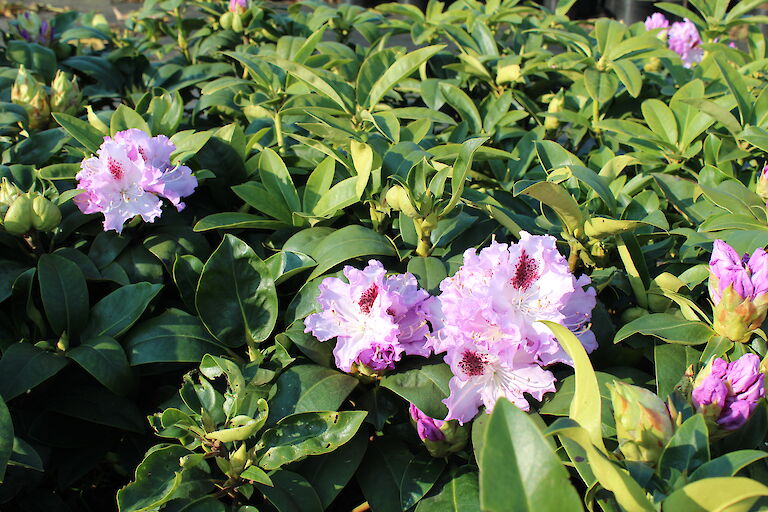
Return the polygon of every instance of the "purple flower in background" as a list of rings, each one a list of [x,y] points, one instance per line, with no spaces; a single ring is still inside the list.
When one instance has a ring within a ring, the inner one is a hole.
[[[754,410],[760,398],[765,397],[764,376],[760,371],[760,359],[754,354],[749,353],[730,363],[720,358],[714,359],[697,377],[692,394],[692,399],[697,411],[714,420],[724,430],[736,430],[745,424]]]
[[[334,350],[335,361],[338,368],[346,372],[352,371],[353,364],[362,364],[376,371],[392,369],[403,354],[428,356],[431,352],[425,344],[429,330],[427,322],[429,294],[418,287],[415,278],[410,274],[387,276],[384,268],[378,260],[370,260],[368,265],[362,271],[349,266],[344,268],[343,272],[348,282],[332,277],[324,279],[319,286],[320,293],[317,300],[322,311],[309,315],[305,320],[305,332],[311,332],[319,341],[337,340]]]
[[[248,0],[230,0],[229,5],[229,10],[230,12],[242,14],[248,9]]]
[[[756,192],[761,198],[767,202],[766,205],[768,208],[768,163],[764,165],[764,166],[761,172],[759,173],[756,188]]]
[[[30,43],[36,43],[48,47],[53,40],[53,28],[49,22],[40,18],[36,13],[30,12],[25,12],[15,20],[11,22],[20,37]]]
[[[646,30],[650,31],[656,29],[667,29],[670,25],[669,21],[661,12],[656,12],[646,18],[645,23]]]
[[[700,46],[702,42],[695,25],[687,19],[682,22],[674,22],[668,32],[668,42],[669,48],[678,54],[684,62],[685,67],[689,67],[694,63],[700,62],[703,57],[703,51]]]
[[[422,441],[427,440],[436,442],[445,440],[445,435],[439,428],[446,422],[429,417],[420,410],[411,402],[409,409],[411,417],[416,425],[417,432]]]
[[[440,286],[441,294],[432,305],[433,311],[430,322],[436,332],[428,338],[436,353],[445,352],[445,360],[451,367],[454,376],[450,382],[450,395],[445,401],[450,411],[446,419],[456,419],[463,423],[472,419],[483,404],[490,413],[498,397],[504,396],[526,411],[529,406],[523,393],[528,393],[540,400],[546,392],[554,390],[554,377],[542,367],[561,362],[571,362],[549,330],[540,320],[548,320],[566,325],[578,334],[588,351],[596,348],[596,342],[588,327],[595,301],[594,289],[583,290],[590,280],[586,276],[578,280],[571,274],[566,261],[557,250],[554,237],[534,236],[522,231],[519,243],[510,245],[493,242],[478,253],[471,249],[464,253],[464,263],[454,276],[445,279]]]
[[[180,199],[191,194],[197,186],[197,181],[186,166],[171,166],[170,155],[176,148],[166,136],[151,137],[140,130],[132,129],[116,133],[113,139],[106,136],[96,156],[83,160],[80,171],[77,175],[78,187],[84,191],[73,199],[83,213],[104,213],[104,229],[121,232],[125,221],[139,214],[146,222],[152,222],[161,215],[161,197],[166,198],[180,211],[184,206]]]

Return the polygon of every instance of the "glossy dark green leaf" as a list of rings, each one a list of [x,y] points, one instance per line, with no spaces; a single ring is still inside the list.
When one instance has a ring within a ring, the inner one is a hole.
[[[100,336],[87,340],[67,353],[68,357],[76,362],[89,373],[105,386],[117,395],[126,395],[132,386],[133,378],[124,349],[117,341],[107,336]]]
[[[117,338],[127,331],[140,317],[154,297],[161,291],[162,285],[143,282],[124,286],[111,293],[94,305],[91,311],[89,320],[82,334],[82,339],[87,339],[102,336]]]
[[[696,414],[687,420],[679,427],[662,452],[659,462],[659,474],[665,481],[673,482],[684,476],[692,473],[699,467],[710,460],[709,437],[706,422],[702,415]]]
[[[715,333],[707,324],[702,322],[692,321],[664,313],[656,313],[643,316],[623,326],[615,335],[614,342],[617,343],[636,333],[654,336],[670,343],[676,343],[686,345],[697,345],[706,343]]]
[[[365,498],[373,510],[380,512],[402,512],[400,497],[400,485],[404,474],[413,456],[405,445],[392,438],[377,438],[369,445],[362,463],[356,474],[357,479]]]
[[[479,487],[477,470],[466,466],[451,472],[449,480],[443,484],[437,493],[421,500],[417,505],[416,512],[480,512]]]
[[[333,232],[322,239],[313,250],[311,256],[317,261],[317,266],[307,279],[308,281],[323,274],[337,265],[353,258],[372,255],[385,256],[394,256],[396,253],[391,241],[381,234],[359,225],[350,225]]]
[[[266,431],[259,442],[258,447],[266,450],[259,460],[259,466],[267,470],[278,469],[284,465],[304,458],[311,455],[318,455],[330,452],[349,441],[359,429],[367,413],[363,411],[344,411],[340,412],[310,412],[294,414],[281,419],[276,426]]]
[[[15,441],[13,424],[10,413],[4,401],[0,397],[0,483],[5,477],[6,467],[11,459],[12,453],[14,447]]]
[[[500,512],[508,510],[546,512],[582,511],[581,500],[569,480],[568,473],[533,421],[522,411],[503,398],[497,401],[485,432],[485,439],[480,460],[480,499],[483,510]]]
[[[85,279],[77,265],[66,258],[53,254],[46,254],[41,256],[38,265],[38,277],[40,285],[41,296],[47,317],[51,326],[56,333],[60,334],[65,331],[71,335],[75,335],[81,331],[88,319],[89,299]]]
[[[231,235],[226,235],[220,245],[205,264],[198,285],[196,295],[196,306],[201,320],[214,337],[226,345],[236,347],[247,343],[257,343],[267,338],[275,325],[277,314],[277,298],[273,279],[266,265],[246,243]]]
[[[257,484],[258,489],[262,492],[270,503],[280,512],[322,512],[324,509],[319,497],[308,481],[299,474],[284,470],[278,470],[269,475],[274,486],[268,486],[261,484]]]
[[[445,467],[445,461],[441,459],[432,457],[424,452],[415,456],[409,463],[403,475],[400,486],[401,500],[401,505],[403,510],[408,510],[419,502],[430,490],[434,485]]]
[[[401,396],[407,401],[413,403],[428,416],[439,419],[446,417],[448,410],[442,402],[449,394],[448,382],[453,375],[448,365],[444,363],[430,364],[424,364],[420,361],[409,366],[403,365],[394,372],[387,374],[381,381],[381,386],[387,388]]]
[[[222,355],[226,350],[214,340],[197,317],[188,314],[178,309],[170,308],[159,316],[136,325],[124,339],[127,354],[131,365],[137,365],[162,362],[199,362],[205,354]]]
[[[277,391],[274,397],[270,401],[270,416],[267,425],[273,425],[281,418],[292,414],[313,411],[336,411],[342,403],[358,383],[357,379],[336,370],[315,365],[304,364],[292,367],[283,372],[276,381]]]
[[[6,402],[33,388],[59,372],[67,363],[66,358],[41,349],[30,344],[22,342],[11,345],[3,353],[0,363],[0,395]]]
[[[736,475],[741,469],[758,460],[768,457],[768,452],[757,450],[740,450],[724,454],[701,465],[688,477],[689,482],[707,478],[724,477],[731,477]]]
[[[52,113],[53,117],[68,133],[85,147],[88,152],[92,153],[96,153],[103,141],[105,135],[85,121],[64,113]]]

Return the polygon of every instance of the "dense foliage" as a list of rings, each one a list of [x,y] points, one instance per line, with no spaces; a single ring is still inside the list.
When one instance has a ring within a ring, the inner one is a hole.
[[[283,8],[256,1],[148,1],[118,30],[100,16],[64,12],[45,22],[32,12],[11,23],[0,58],[0,397],[0,503],[4,511],[222,512],[356,510],[390,511],[755,510],[768,504],[768,411],[764,397],[765,318],[768,307],[768,171],[762,171],[768,149],[768,47],[751,11],[763,1],[691,0],[691,10],[669,2],[657,6],[679,22],[660,17],[629,26],[615,20],[570,21],[566,0],[553,12],[516,0],[430,2],[425,12],[406,4],[386,3],[373,10],[306,0]]]

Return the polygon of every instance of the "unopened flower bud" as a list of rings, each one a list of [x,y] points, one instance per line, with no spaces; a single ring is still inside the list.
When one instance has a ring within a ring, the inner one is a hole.
[[[644,70],[647,72],[660,72],[662,69],[662,64],[661,60],[657,57],[650,57],[647,61],[644,66]]]
[[[561,94],[557,94],[550,100],[547,111],[550,113],[558,113],[563,111],[565,104],[565,97]],[[560,124],[559,119],[553,116],[545,116],[544,126],[547,131],[553,131],[559,128]]]
[[[230,0],[229,5],[229,11],[233,13],[240,14],[244,14],[248,9],[249,0]]]
[[[434,419],[426,415],[413,404],[410,404],[409,410],[412,421],[416,428],[419,436],[432,456],[435,457],[444,457],[451,453],[459,451],[465,447],[469,437],[469,433],[466,427],[459,425],[458,421],[454,420],[446,421]]]
[[[398,185],[393,185],[387,192],[385,199],[388,205],[395,211],[403,211],[408,217],[413,218],[418,217],[418,211],[413,206],[406,190],[402,187]]]
[[[760,358],[754,354],[749,353],[730,363],[721,358],[716,358],[710,361],[695,379],[691,399],[698,413],[703,414],[708,421],[727,431],[736,430],[745,424],[754,410],[760,398],[765,397],[764,376],[760,369]]]
[[[766,163],[758,177],[756,192],[761,198],[767,202],[766,206],[768,206],[768,163]]]
[[[746,254],[742,256],[726,243],[716,239],[710,262],[709,293],[714,305],[714,328],[717,333],[735,342],[747,342],[754,330],[760,327],[768,312],[768,253],[762,248],[756,249],[752,255]]]
[[[509,64],[498,67],[496,82],[499,84],[506,83],[514,83],[523,81],[523,76],[521,70],[520,64]]]
[[[18,197],[22,194],[21,190],[14,184],[4,177],[0,182],[0,219],[4,216],[10,206],[15,200]]]
[[[48,199],[41,195],[37,195],[32,201],[32,225],[36,230],[45,232],[50,231],[60,224],[62,216],[58,207]]]
[[[664,447],[672,436],[674,431],[671,419],[665,404],[660,398],[649,390],[616,380],[609,385],[614,412],[619,448],[625,460],[642,462],[653,465],[658,461]]]
[[[11,93],[11,99],[13,103],[22,106],[27,113],[30,129],[39,129],[47,126],[50,118],[50,108],[47,94],[43,85],[38,82],[22,65],[19,69]]]
[[[17,197],[10,206],[7,211],[3,220],[3,226],[7,232],[13,235],[22,235],[28,232],[32,227],[32,201],[28,195],[24,194]]]
[[[60,112],[72,115],[76,115],[81,108],[82,96],[75,77],[70,80],[60,69],[56,75],[51,85],[50,108],[51,112]]]

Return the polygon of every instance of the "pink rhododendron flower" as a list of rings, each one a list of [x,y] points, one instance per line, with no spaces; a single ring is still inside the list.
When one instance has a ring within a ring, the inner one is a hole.
[[[442,292],[430,320],[435,332],[429,340],[436,353],[445,352],[445,360],[451,367],[454,375],[450,383],[451,394],[445,402],[449,409],[448,419],[456,419],[463,423],[472,419],[481,404],[490,412],[499,396],[504,396],[524,410],[529,408],[523,393],[528,393],[540,400],[545,392],[554,390],[554,376],[542,368],[555,363],[571,362],[551,332],[540,320],[548,320],[565,325],[574,331],[588,350],[596,348],[596,340],[588,328],[595,301],[595,290],[583,288],[591,281],[585,276],[577,280],[570,272],[567,262],[557,250],[554,237],[534,236],[522,231],[519,243],[510,245],[493,242],[478,253],[471,249],[464,253],[464,263],[454,276],[445,279],[440,286]]]
[[[337,368],[347,372],[352,371],[352,364],[362,364],[376,371],[392,369],[403,354],[427,356],[432,352],[424,343],[429,330],[427,322],[429,295],[425,290],[419,288],[414,276],[410,274],[387,276],[382,264],[376,260],[370,260],[368,266],[361,270],[348,266],[343,271],[348,282],[332,277],[324,279],[319,287],[320,295],[317,299],[322,311],[309,315],[305,320],[305,332],[311,332],[320,342],[336,338],[334,353]]]
[[[238,13],[242,14],[244,12],[248,9],[248,0],[230,0],[229,5],[229,11],[234,13]]]
[[[197,186],[197,181],[188,167],[179,165],[174,167],[170,162],[170,155],[176,148],[166,136],[151,137],[141,130],[132,129],[116,133],[113,139],[107,136],[95,156],[82,161],[81,170],[77,175],[78,187],[84,191],[73,199],[83,213],[104,213],[104,229],[121,232],[125,221],[139,214],[146,222],[152,222],[161,215],[161,197],[166,198],[180,211],[184,206],[180,199],[191,194]]]
[[[749,353],[730,363],[720,358],[713,360],[701,373],[697,378],[692,395],[694,405],[698,411],[715,420],[720,427],[725,430],[736,430],[745,424],[754,410],[760,398],[765,397],[764,376],[760,371],[760,359],[754,354]]]
[[[669,28],[669,21],[662,13],[656,12],[646,18],[645,23],[646,30],[650,31],[656,29],[665,29]]]
[[[689,67],[694,63],[700,62],[703,57],[703,51],[700,46],[702,42],[695,25],[687,19],[682,22],[674,22],[668,32],[668,42],[669,48],[678,54],[684,62],[685,67]]]

